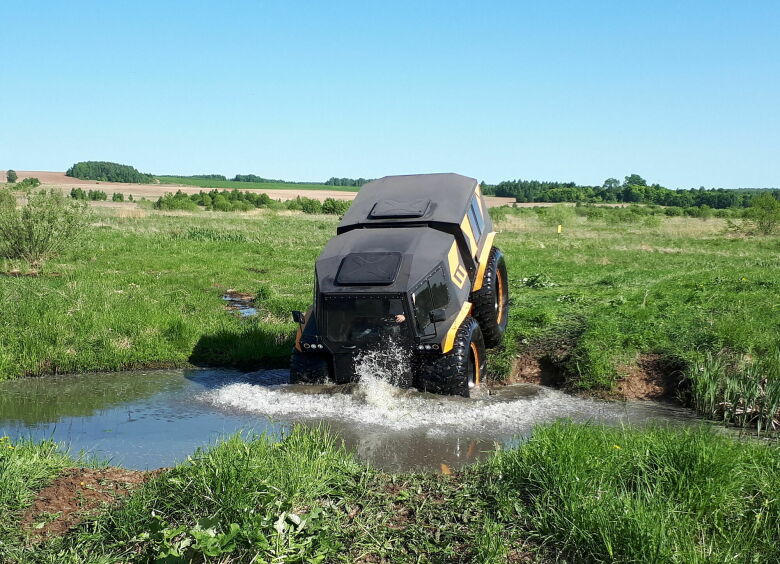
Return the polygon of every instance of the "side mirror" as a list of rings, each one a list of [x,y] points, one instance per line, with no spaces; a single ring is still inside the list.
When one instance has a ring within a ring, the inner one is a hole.
[[[442,322],[446,320],[446,314],[444,309],[435,309],[430,312],[429,317],[431,322],[435,323]]]
[[[305,323],[305,317],[303,312],[299,311],[295,310],[297,311],[292,311],[292,317],[295,322],[302,325]]]

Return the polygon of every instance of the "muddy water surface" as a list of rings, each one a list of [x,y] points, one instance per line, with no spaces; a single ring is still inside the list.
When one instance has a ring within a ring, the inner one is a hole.
[[[147,469],[173,465],[193,453],[196,448],[239,430],[280,435],[297,421],[307,425],[327,424],[359,457],[377,467],[389,470],[456,468],[485,456],[499,445],[513,444],[530,433],[534,425],[563,418],[612,424],[666,421],[683,424],[695,421],[692,412],[678,407],[648,402],[611,403],[572,397],[557,391],[534,385],[515,385],[481,393],[475,398],[442,397],[393,387],[381,379],[364,376],[361,383],[345,386],[289,386],[287,370],[270,370],[247,373],[223,370],[165,370],[159,371],[77,375],[0,382],[0,436],[46,438],[67,444],[73,452],[84,451],[128,468]]]

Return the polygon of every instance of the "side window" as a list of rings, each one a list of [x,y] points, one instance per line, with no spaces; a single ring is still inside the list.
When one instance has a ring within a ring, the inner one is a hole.
[[[413,295],[413,299],[415,315],[419,329],[426,334],[433,334],[433,328],[430,321],[430,312],[436,309],[446,307],[449,301],[449,295],[446,280],[443,269],[439,267],[426,281],[421,284]]]
[[[445,308],[449,302],[448,288],[443,270],[440,268],[430,277],[429,282],[431,291],[432,303],[432,309]]]
[[[469,213],[469,217],[476,239],[479,240],[484,229],[484,218],[481,209],[477,200],[477,196],[473,195],[471,199]]]
[[[415,315],[419,329],[423,332],[430,323],[430,312],[435,309],[432,305],[431,292],[429,282],[425,281],[413,295]]]

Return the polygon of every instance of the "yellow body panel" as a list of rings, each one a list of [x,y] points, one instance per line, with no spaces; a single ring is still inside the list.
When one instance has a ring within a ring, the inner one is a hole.
[[[486,236],[483,246],[478,259],[478,269],[472,291],[477,291],[482,287],[487,264],[490,252],[492,248],[496,232],[489,232]]]
[[[448,264],[451,278],[454,284],[462,289],[468,277],[468,272],[462,264],[460,259],[460,255],[458,251],[457,243],[453,242],[452,246],[448,254]]]
[[[461,229],[466,236],[467,241],[469,245],[470,253],[473,257],[477,251],[477,242],[473,233],[469,219],[467,213],[464,217],[460,225]]]
[[[442,343],[442,352],[444,353],[449,352],[453,348],[456,335],[460,325],[469,314],[472,306],[471,302],[466,301],[462,306],[453,323],[446,335]]]

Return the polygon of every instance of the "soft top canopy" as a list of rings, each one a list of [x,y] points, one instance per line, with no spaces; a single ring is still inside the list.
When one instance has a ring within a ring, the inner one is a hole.
[[[476,179],[452,173],[387,176],[366,184],[360,190],[338,227],[338,233],[343,233],[357,227],[374,224],[435,222],[457,224],[462,220],[471,196],[477,186]]]
[[[398,228],[355,230],[332,238],[324,248],[316,263],[318,290],[323,293],[366,292],[370,286],[374,291],[387,292],[405,292],[445,259],[454,241],[453,235],[423,227],[402,227]]]

